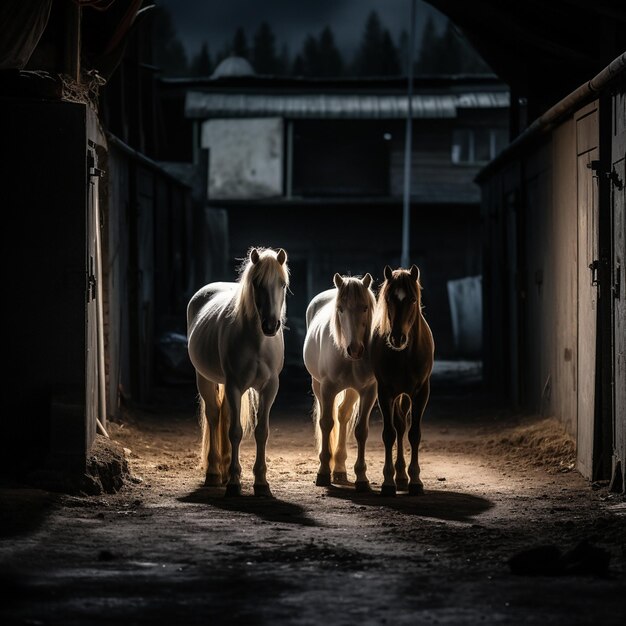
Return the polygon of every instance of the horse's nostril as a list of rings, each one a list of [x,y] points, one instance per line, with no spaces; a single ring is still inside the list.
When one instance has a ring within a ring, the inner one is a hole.
[[[407,339],[405,334],[401,334],[400,341],[401,344],[403,344],[405,343]]]

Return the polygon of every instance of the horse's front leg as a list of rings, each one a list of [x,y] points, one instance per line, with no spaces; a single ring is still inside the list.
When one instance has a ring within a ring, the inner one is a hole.
[[[395,473],[395,481],[397,489],[401,491],[408,491],[409,481],[409,477],[406,471],[406,464],[404,456],[404,437],[406,430],[407,424],[410,418],[411,406],[411,400],[405,393],[399,396],[394,405],[394,425],[396,429],[396,442],[397,448],[396,452]]]
[[[396,437],[396,433],[393,422],[394,398],[387,390],[382,390],[379,385],[378,395],[379,405],[383,418],[383,431],[382,435],[385,448],[385,459],[383,471],[384,480],[381,490],[381,496],[396,496],[396,487],[394,479],[393,447]]]
[[[338,416],[339,430],[336,448],[333,454],[333,482],[337,484],[348,484],[346,467],[347,451],[347,434],[348,424],[352,415],[354,406],[358,399],[358,393],[352,388],[346,389],[344,398],[338,408]]]
[[[261,389],[259,395],[259,402],[257,424],[255,428],[256,454],[255,462],[253,467],[254,479],[254,492],[255,496],[261,496],[272,497],[271,491],[266,478],[266,448],[269,432],[269,413],[276,397],[279,385],[278,377],[270,379]]]
[[[421,421],[429,397],[430,389],[430,381],[426,382],[415,395],[413,399],[412,414],[412,423],[409,432],[409,440],[411,447],[411,458],[409,466],[409,495],[421,495],[424,491],[423,484],[420,478],[420,469],[418,457],[419,447],[421,440]]]
[[[239,451],[243,433],[241,421],[241,402],[242,392],[238,387],[227,381],[225,387],[225,399],[228,404],[230,418],[229,431],[229,437],[231,448],[231,457],[228,472],[228,481],[225,496],[237,496],[241,495],[241,467],[239,459]]]
[[[355,487],[356,491],[361,492],[370,491],[370,485],[366,474],[367,466],[365,459],[365,449],[369,431],[369,420],[372,409],[376,400],[377,390],[376,382],[374,383],[361,392],[360,397],[358,420],[355,429],[355,435],[357,442],[357,457],[354,469],[356,477]]]
[[[320,450],[319,456],[320,464],[316,480],[316,486],[331,486],[330,463],[331,459],[330,442],[330,435],[334,425],[333,412],[333,405],[337,390],[326,382],[322,381],[320,385],[319,408],[320,413],[319,418],[319,425],[321,433]]]

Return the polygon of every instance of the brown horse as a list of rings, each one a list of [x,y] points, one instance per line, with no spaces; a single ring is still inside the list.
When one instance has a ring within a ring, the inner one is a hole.
[[[385,448],[384,480],[381,492],[382,496],[394,496],[397,490],[408,490],[410,495],[418,495],[423,493],[418,456],[418,450],[421,438],[421,419],[429,397],[431,375],[434,357],[434,342],[430,328],[422,314],[420,275],[419,269],[414,264],[410,270],[401,269],[393,270],[387,265],[384,270],[385,280],[378,295],[373,326],[371,346],[371,356],[374,372],[378,385],[378,402],[384,420],[383,437]],[[407,428],[411,452],[408,476],[404,457],[404,435]],[[397,455],[394,481],[393,443],[397,442]]]

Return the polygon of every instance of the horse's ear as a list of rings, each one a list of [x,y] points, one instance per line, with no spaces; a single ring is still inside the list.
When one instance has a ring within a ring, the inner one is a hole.
[[[372,283],[372,277],[369,273],[365,273],[367,274],[362,278],[362,282],[365,287],[368,288],[369,288]]]
[[[384,276],[386,280],[391,280],[393,275],[393,272],[390,266],[388,265],[386,265],[384,269]]]
[[[278,251],[277,256],[277,261],[282,265],[284,264],[287,258],[287,254],[281,247]]]
[[[411,277],[415,282],[419,281],[420,275],[420,271],[418,267],[414,264],[413,264],[410,269],[410,273]]]
[[[339,273],[335,273],[333,279],[334,284],[337,289],[339,289],[343,286],[344,282],[342,277]]]
[[[250,260],[252,264],[256,264],[259,260],[259,254],[256,248],[253,248],[250,253]]]

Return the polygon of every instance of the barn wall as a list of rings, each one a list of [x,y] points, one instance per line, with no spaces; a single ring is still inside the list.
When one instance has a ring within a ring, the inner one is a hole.
[[[117,414],[121,396],[133,401],[145,402],[150,400],[154,386],[161,382],[157,375],[157,340],[164,331],[184,333],[186,304],[195,286],[194,282],[199,279],[197,258],[203,253],[198,245],[209,237],[194,236],[194,229],[200,224],[205,227],[201,208],[192,203],[190,189],[160,169],[156,164],[115,141],[110,144],[105,178],[106,220],[108,236],[108,323],[107,327],[108,401],[109,416]]]
[[[594,101],[578,109],[549,132],[529,143],[481,181],[484,253],[485,341],[485,375],[494,389],[501,388],[508,399],[530,411],[557,416],[577,442],[579,471],[590,480],[606,475],[606,460],[613,450],[613,471],[622,472],[623,409],[618,381],[622,367],[620,327],[624,324],[620,298],[615,295],[622,271],[620,262],[623,245],[623,187],[622,178],[624,133],[617,130],[620,115],[626,119],[626,112],[616,107],[620,94],[603,101]],[[510,238],[507,215],[516,201],[510,198],[519,197],[520,213],[514,221],[518,236]],[[517,297],[506,298],[507,284],[513,277],[515,264],[519,265]],[[605,116],[613,132],[602,135],[601,106],[613,106],[612,114]],[[610,307],[609,324],[601,325],[603,307]],[[519,352],[506,340],[519,332]],[[604,302],[598,287],[605,279],[606,285]],[[606,181],[612,181],[610,191],[601,196]],[[611,156],[611,163],[604,163],[602,154]],[[589,268],[594,262],[600,262],[596,272]],[[612,417],[612,430],[603,422]],[[516,240],[520,246],[517,251],[511,243]],[[610,278],[603,278],[606,270],[612,272]],[[606,224],[606,235],[602,235],[602,224]]]

